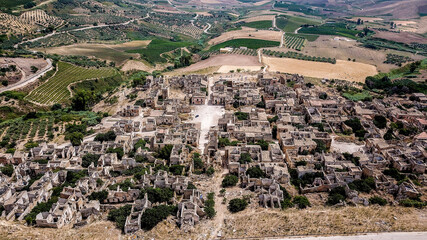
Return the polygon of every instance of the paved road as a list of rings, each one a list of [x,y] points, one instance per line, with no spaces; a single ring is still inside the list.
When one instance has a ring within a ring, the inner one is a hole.
[[[273,238],[271,239],[282,240],[293,240],[297,239],[306,240],[426,240],[427,238],[427,232],[394,232],[392,233],[370,233],[361,235],[347,236],[340,236],[318,237],[300,237],[278,238]]]
[[[49,59],[47,59],[47,66],[45,67],[40,71],[34,75],[31,75],[20,81],[16,83],[0,89],[0,93],[20,88],[30,83],[35,81],[40,77],[53,68],[52,63],[53,62]]]
[[[211,27],[211,25],[212,24],[208,23],[207,22],[208,28],[207,27],[204,31],[204,33],[209,34],[208,31]]]

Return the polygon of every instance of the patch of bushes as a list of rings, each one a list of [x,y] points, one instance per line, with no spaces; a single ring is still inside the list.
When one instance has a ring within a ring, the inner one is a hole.
[[[247,207],[248,203],[245,199],[236,198],[231,200],[230,201],[228,207],[229,211],[233,213],[239,212],[244,210]]]
[[[238,182],[238,177],[234,175],[230,174],[229,174],[227,175],[226,175],[222,181],[222,187],[227,188],[225,187],[229,187],[236,186],[236,185]]]
[[[369,198],[369,203],[372,204],[377,204],[381,206],[385,206],[388,203],[387,200],[378,196],[374,196],[374,197]]]
[[[170,215],[176,215],[177,210],[176,206],[163,205],[159,205],[152,208],[146,209],[144,213],[142,214],[141,219],[141,228],[147,231],[152,229],[153,228],[160,222],[167,218]]]
[[[216,214],[216,212],[214,208],[215,204],[214,197],[214,193],[212,192],[207,195],[207,199],[204,204],[206,204],[205,205],[204,209],[206,213],[208,218],[212,219]]]
[[[116,223],[116,227],[122,230],[123,232],[126,221],[127,216],[129,216],[131,212],[132,206],[128,204],[126,205],[121,207],[117,209],[112,209],[108,214],[107,220],[108,218],[108,220]]]
[[[303,209],[311,206],[311,204],[308,199],[304,196],[295,196],[293,200],[293,204],[296,205],[299,209]]]

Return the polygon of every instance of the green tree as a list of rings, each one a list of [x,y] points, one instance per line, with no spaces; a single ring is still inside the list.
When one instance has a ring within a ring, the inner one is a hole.
[[[248,153],[241,153],[240,155],[239,162],[240,164],[244,164],[252,162],[252,159],[250,154]]]
[[[298,205],[296,206],[300,209],[303,209],[311,206],[311,205],[308,199],[304,196],[295,196],[293,200],[293,204]]]
[[[248,203],[245,199],[235,198],[236,199],[232,199],[229,203],[228,208],[230,212],[235,213],[241,211],[242,211],[247,207]]]
[[[144,213],[142,214],[141,219],[141,228],[148,231],[155,227],[157,224],[165,219],[170,215],[175,215],[177,208],[174,206],[163,205],[159,205],[152,208],[146,209]]]
[[[78,146],[82,143],[84,136],[81,132],[74,132],[70,134],[69,133],[68,137],[70,141],[73,146]]]
[[[230,187],[235,186],[238,182],[238,177],[234,175],[230,174],[229,174],[225,176],[222,182],[222,187]]]
[[[374,118],[373,122],[375,126],[376,126],[381,129],[382,129],[386,128],[387,124],[387,120],[384,116],[380,115],[375,115]]]
[[[98,164],[98,161],[100,157],[100,155],[92,154],[88,153],[82,157],[82,167],[86,168],[90,166],[91,163],[94,163],[95,168]]]
[[[266,173],[257,166],[256,167],[252,167],[248,169],[247,168],[246,175],[249,175],[249,177],[254,178],[264,178],[266,177]]]

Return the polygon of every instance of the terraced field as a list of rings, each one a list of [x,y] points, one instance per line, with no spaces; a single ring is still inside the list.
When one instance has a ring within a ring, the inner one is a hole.
[[[70,92],[67,87],[72,83],[88,79],[100,78],[109,77],[113,76],[119,73],[113,68],[86,68],[75,66],[71,64],[63,62],[58,63],[57,71],[54,76],[33,91],[25,97],[25,99],[44,105],[51,105],[55,103],[63,102],[70,97]]]

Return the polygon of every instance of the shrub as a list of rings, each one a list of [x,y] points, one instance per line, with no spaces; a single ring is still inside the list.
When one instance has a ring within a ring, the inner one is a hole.
[[[308,199],[304,196],[295,196],[293,200],[293,203],[295,206],[296,204],[299,209],[303,209],[311,206],[311,205]]]
[[[249,177],[254,178],[264,178],[266,175],[264,171],[262,170],[257,166],[256,167],[252,167],[250,168],[246,171],[246,175],[249,175]]]
[[[334,205],[340,203],[341,201],[345,201],[346,197],[345,189],[342,187],[336,187],[330,191],[329,196],[327,202],[328,205]]]
[[[215,171],[213,167],[209,167],[206,172],[206,173],[208,176],[212,176],[213,175]]]
[[[373,189],[375,189],[375,181],[372,177],[368,177],[368,178],[360,180],[356,180],[351,183],[348,184],[349,188],[356,190],[360,192],[371,193],[369,192]]]
[[[427,202],[423,202],[417,199],[406,199],[401,201],[400,200],[399,204],[405,207],[411,207],[420,208],[424,208],[427,204]]]
[[[376,196],[369,198],[369,203],[372,204],[377,204],[381,206],[385,206],[387,204],[387,200],[377,196]]]
[[[235,112],[235,116],[236,116],[238,120],[247,120],[249,119],[249,115],[248,113],[240,112]]]
[[[114,131],[109,131],[106,133],[101,133],[97,134],[94,140],[94,141],[98,141],[102,142],[107,141],[114,141],[116,139],[116,135]]]
[[[132,206],[128,204],[124,206],[117,209],[112,209],[108,214],[108,220],[111,221],[115,222],[117,227],[123,231],[127,216],[129,216],[130,215]]]
[[[122,147],[118,147],[116,148],[109,148],[107,149],[107,153],[116,153],[118,158],[119,159],[121,160],[124,155],[124,151]]]
[[[212,218],[216,215],[216,212],[214,208],[215,204],[214,197],[214,193],[212,192],[207,195],[207,200],[205,201],[205,205],[204,209],[207,215],[207,217],[211,219]]]
[[[10,177],[13,175],[14,171],[13,165],[12,164],[9,164],[5,165],[6,166],[0,168],[0,171],[4,174]]]
[[[241,211],[242,211],[246,208],[248,204],[246,200],[245,199],[241,199],[237,198],[236,199],[232,199],[229,203],[229,204],[228,208],[230,212],[235,213]]]
[[[245,164],[253,161],[252,160],[252,159],[250,154],[248,153],[242,153],[240,154],[239,163],[241,164]]]
[[[142,214],[141,219],[141,228],[148,231],[155,227],[157,224],[165,219],[170,215],[174,215],[177,211],[177,206],[160,205],[152,208],[146,209],[146,211]]]
[[[181,165],[173,165],[169,167],[169,171],[174,175],[182,175],[182,173],[185,168],[185,166]]]
[[[103,201],[107,199],[108,195],[108,191],[104,190],[97,192],[92,192],[90,196],[89,194],[89,200],[97,200],[101,203],[103,203]]]
[[[98,161],[100,157],[100,155],[92,154],[88,153],[82,157],[82,167],[86,168],[90,166],[92,162],[93,163],[94,163],[95,168],[98,164]]]
[[[169,188],[147,188],[141,190],[139,198],[141,199],[144,197],[145,193],[147,193],[149,201],[153,203],[161,203],[168,202],[173,198],[174,194],[174,192]]]
[[[382,129],[386,128],[387,124],[387,120],[384,116],[380,115],[376,115],[374,118],[373,122],[375,126],[376,126],[381,129]]]
[[[165,145],[164,147],[160,149],[157,153],[157,157],[168,161],[170,160],[170,156],[173,148],[173,145]]]
[[[225,176],[223,180],[222,181],[222,187],[231,187],[236,185],[238,181],[238,177],[234,175],[230,174],[226,176]]]

